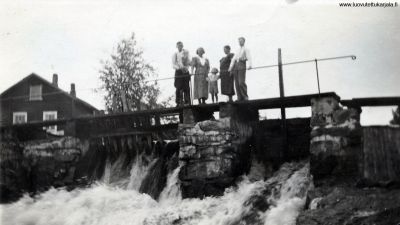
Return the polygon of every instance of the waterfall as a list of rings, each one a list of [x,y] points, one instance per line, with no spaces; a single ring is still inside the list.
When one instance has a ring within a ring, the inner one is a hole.
[[[140,186],[154,164],[158,160],[150,156],[146,156],[145,153],[141,153],[141,154],[137,156],[131,166],[129,173],[123,169],[123,165],[125,160],[126,155],[122,155],[113,162],[108,158],[106,160],[103,175],[99,181],[110,186],[119,187],[123,189],[133,189],[139,191]]]
[[[289,225],[293,224],[299,212],[304,205],[306,193],[310,182],[309,166],[306,162],[296,163],[286,163],[267,180],[261,180],[253,182],[244,175],[235,187],[228,188],[222,197],[207,197],[203,199],[186,199],[180,200],[178,176],[179,172],[179,167],[168,174],[167,183],[159,198],[158,202],[146,194],[137,191],[140,182],[155,162],[153,159],[149,160],[143,158],[133,164],[130,178],[126,178],[129,182],[128,188],[102,183],[95,183],[91,187],[69,191],[62,189],[51,189],[33,198],[26,195],[17,202],[0,206],[2,214],[1,221],[3,225],[77,225],[81,224],[90,225],[137,225],[174,224],[178,225],[191,224],[218,224],[222,225],[245,224],[256,224]]]
[[[251,165],[249,174],[247,175],[248,177],[251,181],[255,181],[263,179],[266,174],[266,170],[264,164],[260,162],[253,156],[251,161]]]
[[[170,173],[168,175],[167,179],[167,183],[165,187],[161,193],[159,197],[159,202],[161,203],[165,203],[170,204],[171,202],[180,201],[182,198],[181,194],[180,185],[178,177],[181,168],[179,165],[177,168]]]
[[[105,166],[103,176],[101,179],[101,182],[103,182],[107,184],[110,184],[111,180],[111,173],[112,165],[109,159],[107,157]]]
[[[137,191],[138,191],[143,181],[149,172],[150,168],[156,163],[157,159],[149,157],[147,157],[143,154],[142,154],[137,157],[136,158],[134,163],[130,172],[130,177],[129,182],[127,186],[128,189],[133,189]]]
[[[309,167],[303,167],[303,168],[295,172],[281,187],[279,196],[276,200],[276,205],[268,210],[265,214],[265,225],[271,224],[276,225],[296,225],[296,219],[298,215],[300,210],[304,207],[306,199],[306,194],[310,184]]]

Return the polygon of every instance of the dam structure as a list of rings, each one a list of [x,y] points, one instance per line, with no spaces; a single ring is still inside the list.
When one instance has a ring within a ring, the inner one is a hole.
[[[63,168],[56,168],[63,171],[51,171],[69,178],[70,184],[82,179],[97,179],[101,177],[107,160],[114,160],[123,154],[127,165],[135,156],[134,151],[143,151],[149,154],[154,150],[159,158],[164,154],[174,155],[174,150],[182,167],[179,174],[184,197],[195,197],[222,194],[225,188],[234,184],[236,178],[250,171],[251,159],[255,157],[271,171],[286,161],[311,157],[311,171],[316,178],[323,174],[338,173],[357,173],[362,163],[369,165],[360,158],[363,132],[373,132],[373,128],[362,128],[359,122],[362,106],[384,106],[400,104],[400,97],[366,98],[343,100],[334,92],[325,93],[278,98],[260,99],[240,102],[199,105],[84,117],[65,120],[59,120],[21,124],[1,128],[3,163],[9,157],[17,157],[15,148],[20,148],[21,157],[29,157],[49,155],[55,159],[70,160]],[[310,107],[312,114],[311,118],[260,120],[258,110],[280,108],[303,107]],[[55,125],[65,130],[64,137],[59,138],[47,135],[43,127]],[[176,149],[166,153],[160,146],[167,140],[177,140]],[[36,190],[42,185],[50,186],[59,181],[52,176],[48,180],[38,175],[38,179],[45,179],[44,185],[39,181],[30,181],[40,186],[32,188]],[[381,179],[382,177],[365,172],[366,178]],[[220,112],[217,121],[213,116],[214,112]],[[393,172],[390,178],[399,179],[393,175],[400,173]],[[333,156],[336,164],[331,166]],[[375,160],[366,156],[364,160]],[[6,184],[2,183],[2,188],[7,188]],[[172,116],[176,119],[164,119]],[[56,148],[61,152],[51,151]],[[36,166],[41,167],[40,160]],[[324,162],[328,159],[329,163]]]
[[[149,195],[152,199],[169,203],[183,199],[203,199],[207,202],[219,196],[221,201],[232,192],[235,186],[241,190],[241,184],[252,181],[254,190],[242,204],[265,213],[280,204],[294,197],[304,199],[302,207],[309,207],[314,197],[307,193],[312,182],[316,187],[325,185],[331,181],[348,183],[355,182],[363,187],[370,186],[382,186],[400,183],[400,128],[395,126],[361,126],[360,119],[363,107],[395,106],[400,105],[400,97],[385,97],[342,99],[334,92],[312,94],[201,105],[197,105],[82,117],[49,121],[40,121],[1,127],[1,202],[6,203],[17,201],[27,192],[34,196],[55,188],[72,191],[95,187],[99,182]],[[260,119],[259,110],[296,108],[297,107],[310,107],[311,118]],[[268,216],[259,217],[249,211],[243,211],[238,222],[245,220],[247,224],[262,224]],[[64,130],[64,136],[56,136],[46,133],[44,127],[55,126]],[[271,203],[268,197],[282,187],[276,203]],[[185,224],[184,216],[180,215],[175,224]],[[308,223],[305,215],[298,218]],[[214,117],[214,112],[219,112],[219,118]],[[188,220],[194,220],[193,214]]]

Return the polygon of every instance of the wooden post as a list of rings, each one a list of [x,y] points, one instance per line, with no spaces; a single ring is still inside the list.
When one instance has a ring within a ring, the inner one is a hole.
[[[319,74],[318,67],[318,63],[317,59],[315,59],[316,73],[317,77],[318,91],[319,97],[321,93],[320,88]]]
[[[283,73],[282,66],[282,61],[281,50],[279,47],[278,52],[278,61],[279,81],[280,96],[281,104],[281,119],[282,123],[281,125],[281,129],[283,132],[284,137],[283,138],[283,147],[284,147],[283,151],[283,156],[286,157],[288,148],[288,143],[287,145],[288,138],[287,129],[286,116],[286,112],[284,102],[284,96],[285,98],[284,91]]]
[[[284,104],[283,106],[283,101],[285,97],[285,92],[283,84],[283,80],[282,63],[282,57],[281,50],[282,49],[278,48],[278,61],[279,79],[279,97],[280,95],[282,105],[281,106],[281,115],[282,121],[285,121],[286,119],[286,112]]]
[[[278,52],[278,61],[279,79],[279,88],[280,92],[281,106],[281,117],[282,121],[286,121],[286,116],[285,107],[283,103],[284,99],[284,86],[283,79],[282,62],[281,54],[281,50],[279,47]]]

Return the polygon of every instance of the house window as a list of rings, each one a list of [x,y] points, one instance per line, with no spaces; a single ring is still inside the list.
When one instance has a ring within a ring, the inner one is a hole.
[[[44,111],[43,114],[43,121],[54,120],[58,119],[57,118],[57,111]],[[43,128],[48,131],[47,132],[55,134],[57,133],[57,126],[55,125],[51,126],[50,126]]]
[[[30,93],[29,97],[30,96],[29,100],[33,101],[38,100],[42,100],[42,85],[34,85],[30,86]]]
[[[27,121],[27,112],[13,112],[13,124],[17,124],[26,123]]]

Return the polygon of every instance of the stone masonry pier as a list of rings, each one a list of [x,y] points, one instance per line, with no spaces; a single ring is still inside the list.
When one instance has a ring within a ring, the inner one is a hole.
[[[259,120],[257,111],[252,110],[245,108],[236,107],[230,104],[221,105],[220,115],[221,119],[217,120],[211,119],[197,122],[199,117],[193,117],[194,113],[188,110],[184,114],[184,120],[186,123],[180,124],[178,129],[180,148],[179,159],[182,166],[179,176],[181,181],[182,193],[184,198],[193,197],[200,197],[214,195],[222,195],[226,187],[232,186],[238,176],[248,171],[250,167],[250,154],[251,148],[249,140],[252,135],[252,126],[251,122]]]

